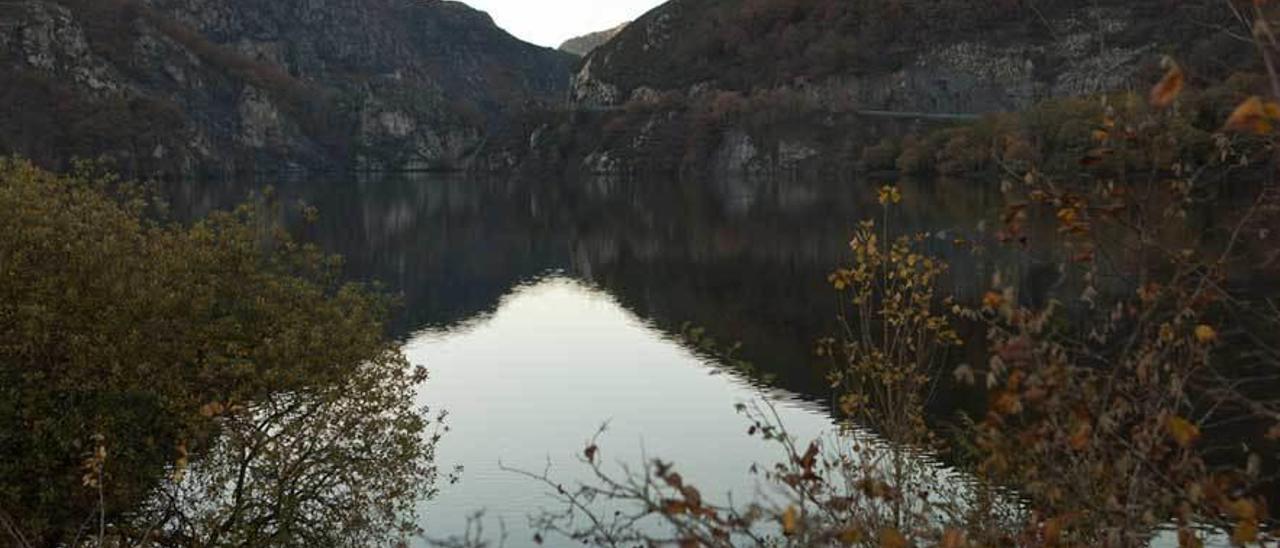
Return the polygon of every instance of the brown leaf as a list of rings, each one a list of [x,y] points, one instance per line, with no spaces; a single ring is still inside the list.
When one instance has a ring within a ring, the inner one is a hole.
[[[222,403],[218,402],[212,402],[202,406],[199,411],[200,415],[206,418],[212,418],[223,414],[226,409]]]
[[[863,540],[863,535],[862,531],[856,528],[848,528],[837,533],[837,539],[842,545],[849,546],[859,543]]]
[[[674,499],[664,499],[662,502],[662,506],[661,510],[663,514],[670,515],[676,515],[684,513],[688,510],[688,506],[682,501]]]
[[[1240,545],[1257,542],[1259,534],[1259,525],[1257,520],[1241,520],[1235,527],[1232,534],[1232,542],[1236,544]]]
[[[679,489],[683,487],[683,481],[681,475],[675,472],[671,472],[663,477],[664,481],[672,488]]]
[[[892,528],[884,528],[880,534],[880,544],[881,548],[907,548],[909,544],[905,536],[896,529]]]
[[[1092,438],[1092,424],[1088,422],[1082,421],[1076,427],[1069,441],[1071,447],[1077,451],[1081,451],[1087,448]]]
[[[1152,88],[1150,95],[1150,103],[1157,108],[1166,108],[1172,105],[1185,86],[1185,75],[1181,67],[1170,59],[1166,58],[1164,64],[1169,67],[1163,79]]]
[[[799,459],[798,463],[805,472],[811,472],[816,464],[819,449],[816,442],[811,442],[803,456]]]
[[[1097,165],[1101,163],[1107,158],[1115,154],[1115,150],[1108,148],[1098,148],[1086,152],[1085,156],[1080,159],[1080,164],[1085,167],[1089,167]]]
[[[998,396],[993,404],[993,408],[999,413],[1003,415],[1013,415],[1021,412],[1022,408],[1021,402],[1018,394],[1010,392],[1003,392]]]
[[[593,462],[598,450],[597,446],[593,444],[587,447],[584,451],[584,455],[588,462]]]
[[[1178,536],[1179,548],[1204,548],[1204,543],[1203,542],[1194,531],[1186,528],[1181,528],[1178,532]]]
[[[1241,520],[1256,520],[1260,517],[1257,506],[1253,501],[1246,499],[1240,499],[1231,503],[1230,508],[1234,517]]]
[[[686,486],[681,489],[682,496],[683,495],[688,506],[692,509],[700,509],[702,501],[700,493],[694,486]]]
[[[1043,536],[1044,544],[1050,546],[1058,544],[1061,538],[1062,530],[1064,524],[1062,518],[1054,518],[1045,522],[1043,532]]]
[[[963,548],[966,544],[965,536],[963,532],[955,529],[949,529],[944,534],[939,548]]]

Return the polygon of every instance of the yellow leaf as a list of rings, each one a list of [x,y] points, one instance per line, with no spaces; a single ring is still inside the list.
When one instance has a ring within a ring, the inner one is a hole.
[[[1246,499],[1241,499],[1231,502],[1230,507],[1231,512],[1238,521],[1232,535],[1232,541],[1237,544],[1244,544],[1258,541],[1259,531],[1259,511],[1254,502]]]
[[[881,548],[907,548],[909,544],[906,538],[898,530],[891,528],[884,528],[880,534],[880,544]]]
[[[1195,332],[1195,337],[1198,342],[1205,345],[1210,344],[1216,341],[1218,336],[1216,331],[1210,326],[1202,324],[1196,327]]]
[[[1185,75],[1181,68],[1170,59],[1166,58],[1165,63],[1169,68],[1162,80],[1152,89],[1150,96],[1151,104],[1159,108],[1165,108],[1171,105],[1182,91],[1185,85]]]
[[[1263,106],[1263,111],[1269,120],[1280,120],[1280,105],[1273,101],[1267,101]]]
[[[1231,510],[1233,515],[1240,520],[1255,520],[1259,517],[1257,507],[1252,501],[1245,499],[1240,499],[1231,503]]]
[[[1232,542],[1240,545],[1257,542],[1259,534],[1259,526],[1257,520],[1242,520],[1236,525],[1232,535]]]
[[[1252,96],[1240,104],[1232,113],[1225,124],[1224,129],[1229,131],[1250,132],[1261,134],[1269,133],[1272,129],[1272,123],[1280,118],[1280,107],[1272,102],[1264,103],[1260,97]]]
[[[1057,216],[1059,221],[1065,224],[1069,224],[1075,222],[1078,217],[1078,211],[1073,208],[1064,208],[1058,211]]]
[[[798,513],[795,507],[792,506],[787,508],[782,517],[783,532],[787,535],[792,535],[796,533],[798,529]]]
[[[1165,426],[1170,436],[1181,446],[1185,448],[1193,444],[1200,437],[1200,430],[1196,425],[1180,417],[1174,417],[1167,418]]]
[[[983,299],[983,308],[985,309],[992,310],[1000,308],[1004,301],[1003,295],[995,291],[991,291],[986,293]]]
[[[890,203],[897,204],[901,202],[902,198],[900,191],[897,187],[890,185],[885,185],[880,189],[878,199],[880,204],[885,205]]]

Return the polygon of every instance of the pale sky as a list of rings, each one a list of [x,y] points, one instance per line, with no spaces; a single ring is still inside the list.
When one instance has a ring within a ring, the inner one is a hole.
[[[569,38],[613,27],[623,22],[634,20],[665,0],[462,0],[473,7],[488,12],[499,26],[520,39],[543,46],[556,47]]]

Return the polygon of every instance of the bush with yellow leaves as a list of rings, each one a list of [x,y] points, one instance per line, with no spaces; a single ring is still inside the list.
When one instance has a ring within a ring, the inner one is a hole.
[[[365,288],[337,283],[336,259],[293,239],[273,221],[277,214],[259,203],[213,214],[188,226],[157,220],[145,192],[90,169],[62,177],[20,160],[0,160],[0,348],[0,545],[22,548],[38,546],[195,546],[252,545],[362,546],[385,543],[414,532],[413,505],[433,490],[436,473],[429,421],[414,404],[414,390],[424,379],[383,331],[388,299]]]

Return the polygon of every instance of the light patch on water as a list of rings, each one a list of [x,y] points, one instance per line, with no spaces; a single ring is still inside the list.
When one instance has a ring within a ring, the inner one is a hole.
[[[433,539],[463,532],[468,515],[483,508],[491,531],[503,520],[511,535],[508,546],[531,544],[526,516],[553,502],[542,485],[500,469],[501,465],[535,471],[550,467],[552,474],[570,484],[587,476],[577,459],[588,440],[605,421],[610,425],[600,445],[606,462],[643,463],[645,456],[674,461],[682,474],[709,495],[735,493],[735,500],[750,500],[758,489],[749,470],[752,464],[776,462],[779,456],[774,448],[746,435],[749,424],[735,409],[735,405],[760,399],[761,393],[736,375],[726,374],[625,310],[607,294],[565,278],[553,278],[517,288],[488,319],[453,330],[423,332],[405,349],[412,362],[428,367],[432,375],[421,395],[421,403],[448,411],[451,431],[440,444],[438,462],[443,468],[465,465],[459,484],[443,487],[440,496],[423,506],[424,524]],[[834,428],[830,417],[818,407],[782,393],[771,396],[786,427],[801,439],[816,438]]]

